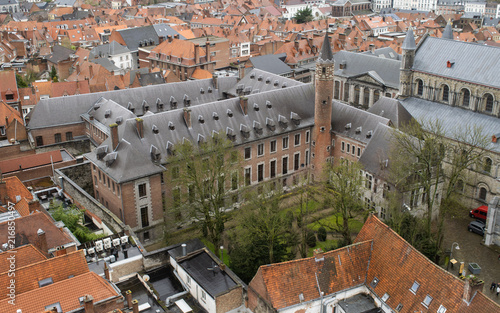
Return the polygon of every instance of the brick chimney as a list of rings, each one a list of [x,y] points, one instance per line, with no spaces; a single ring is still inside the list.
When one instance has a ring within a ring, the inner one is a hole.
[[[240,64],[238,67],[238,78],[239,80],[243,79],[243,78],[245,75],[245,68],[243,64]]]
[[[2,175],[0,178],[0,201],[2,204],[6,204],[6,202],[5,200],[7,196],[7,188],[6,183],[7,182],[3,181],[3,175],[1,173],[0,175]]]
[[[80,64],[78,61],[76,64],[76,70],[77,74],[80,74]]]
[[[167,38],[167,39],[169,43],[173,41],[173,39],[172,35],[168,35]]]
[[[37,242],[37,246],[44,254],[48,254],[48,245],[47,243],[46,234],[42,229],[38,229],[37,234],[38,238]]]
[[[199,64],[200,62],[200,48],[199,44],[194,44],[194,54],[195,64]]]
[[[129,290],[128,289],[125,293],[125,297],[127,302],[127,305],[129,308],[132,307],[132,292]]]
[[[134,299],[132,302],[133,313],[139,313],[139,305],[138,300]]]
[[[190,128],[192,127],[191,116],[191,110],[189,108],[185,108],[183,109],[184,119],[186,124],[188,128]]]
[[[299,40],[295,40],[294,43],[294,47],[297,52],[299,49]]]
[[[107,262],[104,262],[104,272],[106,280],[111,281],[110,274],[110,270],[108,265]]]
[[[144,138],[144,134],[143,119],[141,118],[136,118],[136,127],[140,138]]]
[[[207,62],[210,62],[211,61],[210,50],[210,43],[207,39],[206,43],[206,47],[205,45],[206,51],[206,58]]]
[[[94,300],[92,296],[90,295],[85,295],[83,300],[84,304],[84,312],[87,313],[95,313],[94,306],[93,300],[94,302]]]
[[[484,285],[484,281],[480,280],[477,278],[466,278],[465,281],[463,299],[464,300],[469,303],[478,291],[482,291]]]
[[[114,123],[110,125],[111,134],[112,146],[113,151],[115,150],[119,142],[118,133],[118,125],[115,123]]]
[[[248,113],[248,98],[246,97],[240,97],[240,106],[244,115],[247,115]]]
[[[218,76],[213,74],[212,75],[212,81],[214,88],[214,89],[218,89]]]
[[[89,75],[90,77],[88,78],[92,79],[94,75],[93,71],[93,67],[90,63],[89,68]]]

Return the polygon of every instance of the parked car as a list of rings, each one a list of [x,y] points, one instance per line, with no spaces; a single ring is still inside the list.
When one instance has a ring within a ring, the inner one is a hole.
[[[485,231],[485,225],[482,221],[478,220],[477,220],[469,223],[468,228],[469,232],[473,232],[483,236]]]
[[[485,221],[486,221],[488,210],[488,206],[484,205],[481,206],[471,211],[470,212],[470,217],[471,217]]]

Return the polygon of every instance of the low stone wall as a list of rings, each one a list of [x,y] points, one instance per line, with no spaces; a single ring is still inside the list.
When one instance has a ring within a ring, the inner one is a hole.
[[[110,269],[112,270],[110,273],[111,281],[115,283],[120,281],[120,278],[128,277],[137,273],[143,270],[143,259],[142,255],[138,255],[127,259],[122,260],[122,261],[110,264]]]

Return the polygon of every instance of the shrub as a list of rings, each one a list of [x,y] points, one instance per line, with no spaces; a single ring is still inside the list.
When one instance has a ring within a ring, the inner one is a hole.
[[[310,247],[315,247],[316,245],[316,236],[314,232],[315,231],[309,230],[307,231],[306,240],[306,244]]]
[[[327,236],[327,232],[325,228],[326,227],[321,226],[318,230],[318,232],[317,236],[318,240],[322,242],[326,241]]]

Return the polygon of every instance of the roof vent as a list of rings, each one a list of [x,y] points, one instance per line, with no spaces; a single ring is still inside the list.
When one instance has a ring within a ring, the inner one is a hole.
[[[218,116],[217,112],[213,112],[212,116],[214,120],[219,120],[219,116]]]
[[[259,106],[256,102],[255,104],[254,102],[253,107],[255,111],[259,111]]]
[[[161,156],[160,150],[156,147],[153,145],[151,145],[150,150],[151,159],[155,162],[160,160]]]
[[[291,119],[293,124],[297,126],[300,124],[301,118],[299,115],[293,112],[291,112]]]
[[[190,105],[191,101],[189,98],[189,97],[186,93],[183,98],[184,106],[187,107]]]
[[[346,130],[351,129],[352,124],[350,123],[349,123],[345,125],[345,128]]]
[[[266,103],[267,108],[270,108],[268,109],[272,108],[272,106],[271,102],[267,100]]]
[[[267,77],[265,82],[267,83],[265,84],[269,84],[271,82],[271,78],[269,77]]]
[[[204,94],[204,89],[202,88],[200,88],[200,94]]]
[[[244,88],[244,84],[238,84],[236,89],[237,93],[241,93],[242,92]]]
[[[303,293],[300,293],[299,296],[299,300],[301,304],[305,299]]]
[[[367,132],[366,137],[369,138],[373,135],[373,131],[371,130]]]
[[[455,60],[453,59],[449,60],[447,62],[447,67],[450,68],[455,64]]]
[[[122,124],[123,120],[123,117],[122,116],[118,116],[115,121],[115,123],[119,125]]]
[[[278,117],[278,121],[281,127],[286,128],[287,128],[288,121],[284,116],[280,115]]]
[[[154,134],[158,134],[159,132],[159,130],[157,126],[155,125],[152,126],[152,131]]]
[[[168,126],[170,130],[174,130],[175,128],[174,124],[172,123],[174,122],[169,121]]]
[[[104,116],[105,118],[109,118],[111,114],[111,110],[109,109],[105,111],[105,115]]]
[[[266,126],[267,126],[269,130],[274,131],[275,131],[275,127],[276,128],[274,120],[270,118],[266,118]]]
[[[236,138],[236,136],[233,129],[229,127],[226,128],[226,133],[229,140],[234,141]]]
[[[355,134],[358,134],[362,132],[362,127],[360,126],[361,127],[357,127],[355,132],[357,133]]]
[[[233,113],[229,108],[227,111],[227,114],[229,117],[233,117]]]
[[[242,135],[245,139],[249,138],[250,134],[250,130],[249,129],[246,125],[242,124],[240,124],[240,131],[242,134]]]
[[[200,115],[198,116],[198,120],[202,125],[205,121],[202,115]]]
[[[96,150],[96,155],[98,160],[100,160],[106,155],[108,151],[108,146],[106,145],[102,145],[104,146],[99,146]]]
[[[110,167],[116,160],[119,153],[113,152],[108,154],[104,157],[104,161],[106,162],[106,166]]]
[[[247,86],[246,88],[245,86],[243,93],[244,95],[248,95],[252,92],[252,88],[251,86]]]
[[[274,81],[274,85],[276,88],[279,84],[279,81],[277,80]]]

